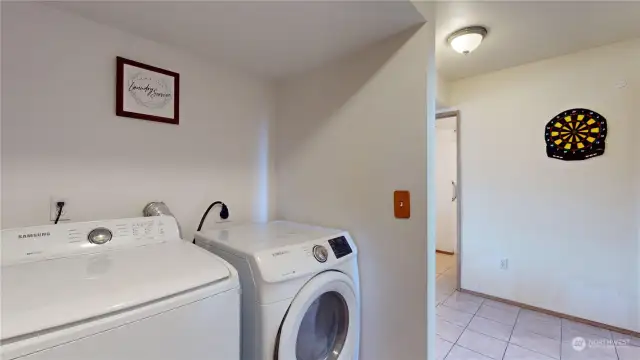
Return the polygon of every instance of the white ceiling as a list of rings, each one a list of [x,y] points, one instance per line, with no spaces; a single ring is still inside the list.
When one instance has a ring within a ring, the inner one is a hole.
[[[582,50],[640,36],[640,2],[611,2],[607,1],[589,2],[540,2],[530,1],[490,2],[478,1],[474,2],[457,1],[437,3],[436,36],[436,60],[439,74],[449,81],[476,75]],[[476,51],[466,56],[454,52],[446,43],[447,36],[455,30],[469,25],[485,25],[490,31],[485,40]]]
[[[134,2],[92,1],[69,1],[65,2],[46,2],[52,6],[79,14],[94,21],[109,25],[155,41],[172,45],[202,56],[266,78],[275,78],[304,71],[400,32],[414,25],[424,22],[424,18],[409,1],[379,2],[309,2],[305,1],[289,2],[270,1],[266,2],[233,1],[223,2],[161,2],[138,1]]]

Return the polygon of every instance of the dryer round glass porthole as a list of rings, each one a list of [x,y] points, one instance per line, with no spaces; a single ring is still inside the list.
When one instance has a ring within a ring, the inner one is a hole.
[[[359,342],[360,322],[355,286],[352,280],[346,275],[337,271],[327,271],[312,278],[299,292],[293,300],[285,317],[282,322],[280,331],[278,335],[275,359],[280,360],[290,359],[305,360],[352,360],[357,352]]]
[[[296,360],[303,360],[336,359],[335,354],[340,354],[344,345],[348,331],[349,326],[348,307],[343,296],[334,291],[329,291],[319,296],[308,308],[302,320],[296,341]]]

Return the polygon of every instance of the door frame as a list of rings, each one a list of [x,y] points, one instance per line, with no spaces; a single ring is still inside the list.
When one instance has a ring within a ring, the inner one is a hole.
[[[461,175],[462,171],[461,166],[461,144],[460,140],[461,129],[460,124],[461,122],[460,111],[455,109],[447,109],[436,112],[436,121],[440,119],[452,117],[456,117],[456,175],[457,193],[456,212],[457,244],[454,256],[456,256],[457,278],[456,290],[460,290],[461,286],[462,270],[462,225],[462,213],[461,209],[462,197],[462,188]]]

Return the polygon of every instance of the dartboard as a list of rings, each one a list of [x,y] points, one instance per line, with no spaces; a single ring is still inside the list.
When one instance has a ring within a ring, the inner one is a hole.
[[[602,155],[605,150],[605,141],[607,133],[607,128],[606,119],[596,112],[586,109],[572,109],[561,113],[548,122],[545,128],[545,139],[547,146],[547,155],[552,158],[571,161],[572,160],[582,160]]]

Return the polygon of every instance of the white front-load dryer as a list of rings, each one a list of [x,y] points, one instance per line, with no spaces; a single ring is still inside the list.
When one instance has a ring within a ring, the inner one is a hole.
[[[247,360],[357,360],[359,352],[360,326],[360,296],[356,247],[348,232],[282,221],[277,221],[264,224],[254,224],[206,231],[195,233],[196,244],[211,251],[231,263],[238,271],[242,288],[242,359]]]

